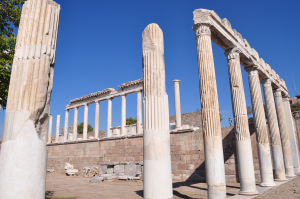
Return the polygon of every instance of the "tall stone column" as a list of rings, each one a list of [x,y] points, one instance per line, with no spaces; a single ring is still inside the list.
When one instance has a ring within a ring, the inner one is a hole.
[[[52,124],[53,126],[52,121],[53,123],[52,119],[53,121],[52,116],[53,115],[49,114],[49,126],[48,139],[47,143],[51,143],[52,139],[51,141],[52,137]]]
[[[300,175],[300,174],[299,155],[297,143],[295,135],[295,129],[291,111],[289,100],[289,97],[285,97],[284,99],[283,97],[283,103],[286,120],[287,127],[289,138],[292,155],[292,156],[294,171],[295,174]]]
[[[283,152],[285,168],[285,172],[287,177],[294,177],[293,163],[291,150],[290,145],[288,130],[287,130],[285,114],[283,105],[282,98],[281,89],[276,89],[274,92],[275,103],[276,105],[276,109],[278,120],[279,127]]]
[[[55,142],[58,142],[59,140],[60,125],[60,115],[57,115],[56,127],[56,131]]]
[[[68,132],[68,125],[69,115],[69,111],[67,108],[65,111],[65,116],[64,131],[64,142],[68,141],[67,140]]]
[[[55,61],[55,57],[58,27],[60,9],[60,5],[51,0],[27,0],[23,6],[16,44],[9,89],[1,149],[0,162],[0,198],[27,198],[36,199],[45,198],[45,191],[47,152],[47,147],[46,149],[48,121],[50,109],[50,99],[53,82],[53,69]]]
[[[267,126],[266,122],[264,109],[259,78],[259,74],[257,69],[254,65],[253,67],[248,67],[244,69],[248,72],[249,85],[251,96],[252,108],[255,128],[256,130],[257,145],[259,161],[260,169],[260,173],[261,181],[260,186],[275,186],[273,178],[273,171],[271,155],[268,134]]]
[[[76,141],[77,139],[77,134],[78,120],[78,107],[75,107],[74,110],[74,117],[73,132],[73,141]]]
[[[137,132],[136,130],[137,134],[142,134],[142,130],[143,132],[142,128],[141,123],[142,125],[142,102],[141,95],[142,91],[138,91],[137,94]]]
[[[299,115],[300,111],[295,111],[297,112],[293,112],[293,116],[295,120],[296,134],[297,134],[298,142],[298,147],[300,143],[300,126],[299,122],[300,118],[300,113]]]
[[[111,137],[112,136],[111,132],[112,120],[112,98],[111,98],[109,99],[108,100],[107,118],[107,137]]]
[[[208,186],[208,198],[213,199],[226,198],[226,188],[225,175],[223,151],[219,109],[218,97],[214,63],[211,40],[210,24],[196,24],[196,21],[194,27],[197,50],[199,81],[200,92],[203,133],[205,150],[205,162],[206,182]],[[194,15],[195,17],[195,10]]]
[[[125,135],[127,134],[126,131],[126,127],[125,129],[126,123],[126,95],[123,95],[122,97],[121,112],[121,135]]]
[[[236,140],[237,154],[239,175],[241,188],[239,194],[246,195],[254,195],[259,193],[256,189],[255,180],[252,151],[250,135],[247,113],[245,96],[244,91],[241,69],[239,51],[236,47],[225,52],[227,59],[231,92],[232,104],[235,131],[236,133]]]
[[[85,104],[84,107],[84,117],[83,132],[83,139],[87,139],[88,127],[88,104]]]
[[[180,80],[173,80],[174,84],[174,90],[175,106],[175,114],[176,128],[180,128],[181,126],[181,112],[180,95],[179,84]]]
[[[99,137],[99,103],[101,102],[97,101],[96,103],[95,114],[95,130],[94,136],[97,140]]]
[[[171,159],[170,150],[169,114],[168,98],[165,87],[165,74],[164,51],[163,33],[157,24],[150,24],[145,29],[142,36],[143,38],[143,62],[144,96],[144,139],[143,143],[144,149],[144,196],[145,199],[169,199],[173,198],[172,187]]]
[[[266,80],[261,80],[263,87],[265,102],[267,116],[270,136],[271,145],[273,161],[274,171],[274,177],[276,181],[286,181],[285,172],[284,162],[281,143],[279,129],[278,123],[275,106],[272,87],[270,79],[264,79]]]

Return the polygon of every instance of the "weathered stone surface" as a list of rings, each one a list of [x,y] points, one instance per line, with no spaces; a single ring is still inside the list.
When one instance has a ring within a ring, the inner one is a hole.
[[[117,175],[124,175],[125,169],[124,165],[115,165],[114,168],[114,174]]]
[[[52,125],[53,119],[51,113],[49,116],[49,128],[48,135],[48,139],[47,143],[51,143],[52,133],[52,127],[53,123]]]
[[[207,184],[208,186],[208,198],[226,198],[226,192],[225,173],[223,161],[224,161],[223,154],[222,139],[220,122],[219,107],[217,89],[213,56],[211,40],[211,35],[210,24],[203,22],[203,18],[206,21],[211,12],[203,9],[194,10],[194,20],[195,24],[193,28],[195,30],[196,34],[197,53],[199,77],[200,93],[202,112],[202,119],[203,135],[205,144],[205,156],[206,160],[205,163]]]
[[[89,182],[94,183],[99,183],[103,181],[104,179],[104,177],[94,176],[93,178],[89,180]]]
[[[36,199],[45,198],[46,159],[47,155],[46,149],[48,120],[50,108],[50,99],[53,82],[53,68],[55,61],[56,46],[60,6],[51,0],[27,0],[23,6],[16,44],[9,89],[5,118],[1,150],[0,167],[0,198],[27,198]]]
[[[135,176],[137,172],[137,168],[136,164],[127,164],[129,165],[125,165],[125,175],[131,176]]]

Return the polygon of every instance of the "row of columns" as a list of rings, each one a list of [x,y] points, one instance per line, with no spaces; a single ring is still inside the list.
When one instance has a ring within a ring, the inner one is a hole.
[[[141,97],[142,91],[138,91],[137,94],[137,134],[142,134],[142,106]],[[122,95],[121,117],[121,135],[125,135],[126,133],[126,95]],[[111,137],[112,117],[112,98],[108,99],[107,123],[107,137]],[[100,106],[100,102],[96,100],[95,105],[96,103],[95,110],[95,130],[94,128],[95,133],[94,135],[97,140],[99,137],[99,120]],[[84,120],[83,135],[83,139],[87,139],[88,123],[88,104],[84,104]],[[74,110],[74,118],[73,137],[73,141],[77,140],[77,136],[78,114],[78,108],[80,107],[75,107]],[[69,113],[69,109],[65,110],[64,134],[64,141],[67,141],[68,127]],[[56,129],[55,142],[58,142],[60,125],[60,115],[57,116]],[[49,122],[48,144],[49,143],[51,143],[52,125],[52,115],[50,115]]]
[[[266,104],[266,108],[271,145],[270,152],[269,138],[262,97],[259,76],[258,67],[254,65],[245,69],[248,73],[249,85],[250,89],[254,123],[256,129],[257,145],[260,169],[261,182],[260,186],[275,186],[273,175],[273,171],[271,155],[271,151],[273,156],[274,174],[274,180],[285,181],[287,177],[295,177],[294,172],[299,173],[299,158],[291,112],[288,100],[282,98],[282,89],[272,89],[271,80],[267,79],[261,81],[263,87]],[[211,42],[211,35],[210,24],[201,24],[194,24],[194,29],[196,33],[197,52],[199,73],[201,106],[202,108],[203,132],[205,145],[206,169],[206,176],[208,187],[208,198],[226,198],[225,177],[223,160],[222,136],[220,132],[219,108],[213,56]],[[240,62],[240,52],[238,48],[233,48],[224,52],[227,58],[234,122],[235,129],[239,177],[241,189],[239,193],[246,195],[253,195],[259,193],[256,189],[252,150],[243,83]]]

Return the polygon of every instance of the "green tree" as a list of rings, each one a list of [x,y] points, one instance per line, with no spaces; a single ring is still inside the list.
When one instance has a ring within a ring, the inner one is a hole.
[[[137,119],[135,118],[129,117],[131,118],[126,118],[126,125],[135,124],[137,123]]]
[[[221,112],[219,112],[220,116],[220,123],[223,119]]]
[[[13,29],[19,26],[21,14],[21,6],[26,0],[0,0],[0,34],[1,32],[0,41],[0,103],[5,110],[6,106],[8,93],[8,90],[11,72],[12,63],[15,51],[16,36]]]
[[[248,119],[249,117],[252,113],[252,107],[248,106],[247,107],[247,113]]]
[[[300,110],[300,102],[298,102],[294,104],[289,105],[291,106],[291,112],[298,111]]]
[[[78,125],[77,130],[78,134],[82,134],[83,133],[83,129],[84,123],[82,122]],[[89,124],[88,125],[88,132],[89,132],[93,131],[93,127]]]

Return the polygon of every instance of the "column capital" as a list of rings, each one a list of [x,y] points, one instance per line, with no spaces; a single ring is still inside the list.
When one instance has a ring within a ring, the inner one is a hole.
[[[299,111],[296,111],[292,113],[294,118],[297,119],[299,119],[300,118],[299,113]]]
[[[289,97],[282,97],[283,102],[288,101],[289,101]]]
[[[282,90],[283,92],[282,88],[278,88],[273,90],[275,98],[276,97],[282,97]]]
[[[179,83],[181,80],[176,79],[172,81],[175,83]]]
[[[263,84],[265,86],[271,86],[272,85],[272,81],[268,78],[265,79],[261,80],[260,79],[261,84]]]
[[[199,24],[195,24],[193,27],[193,29],[195,32],[196,37],[203,36],[203,35],[207,35],[211,36],[211,32],[210,28],[211,24],[207,23],[203,23]]]
[[[224,53],[228,60],[235,59],[239,59],[239,55],[241,51],[236,47],[234,47],[234,48],[226,50]]]
[[[258,76],[259,75],[258,70],[258,66],[254,65],[253,66],[245,67],[244,69],[247,73],[248,71],[249,76],[255,76],[253,75]]]

